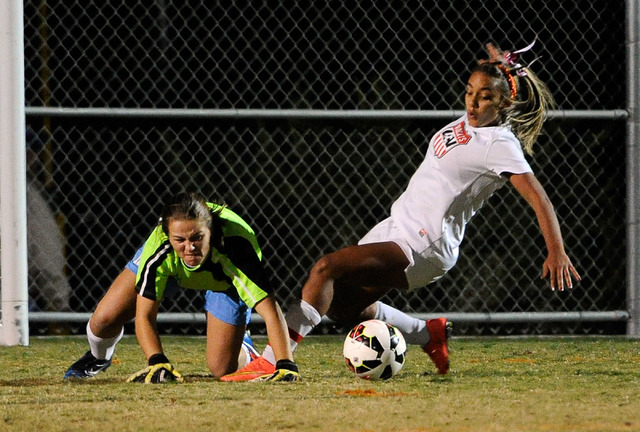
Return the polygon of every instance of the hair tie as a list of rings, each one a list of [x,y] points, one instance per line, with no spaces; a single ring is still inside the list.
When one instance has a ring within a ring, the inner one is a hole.
[[[504,75],[508,82],[510,90],[511,99],[515,100],[517,93],[517,83],[514,74],[523,77],[527,75],[527,68],[518,62],[521,54],[531,50],[535,44],[537,39],[537,34],[536,37],[532,43],[521,49],[513,51],[502,51],[491,43],[487,44],[487,49],[490,56],[489,62],[496,65]],[[538,60],[536,57],[529,65]]]
[[[511,100],[515,100],[517,95],[517,83],[515,78],[505,66],[501,64],[497,64],[498,67],[504,75],[508,82],[510,90],[510,94]]]

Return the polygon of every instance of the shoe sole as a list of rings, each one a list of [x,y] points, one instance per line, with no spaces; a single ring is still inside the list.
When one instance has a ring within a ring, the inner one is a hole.
[[[447,362],[445,374],[449,371],[450,367],[449,352],[448,342],[452,331],[453,329],[453,323],[449,321],[447,321],[445,325],[445,343],[447,347],[447,352],[448,360]]]
[[[270,372],[266,371],[239,372],[232,374],[226,375],[220,378],[221,381],[226,382],[247,381],[251,381],[260,377],[273,374],[275,370]]]
[[[450,337],[451,333],[453,329],[453,323],[449,321],[447,321],[445,327],[445,341],[449,342],[448,341]]]

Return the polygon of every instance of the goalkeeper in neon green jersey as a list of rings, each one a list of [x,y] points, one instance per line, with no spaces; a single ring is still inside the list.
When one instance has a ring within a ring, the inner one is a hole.
[[[145,243],[137,276],[136,289],[139,294],[137,301],[135,326],[137,339],[149,362],[149,367],[129,379],[135,381],[144,376],[147,380],[150,369],[159,364],[171,365],[163,352],[156,326],[158,308],[169,278],[173,278],[184,288],[224,291],[232,287],[243,302],[262,316],[265,322],[270,343],[276,354],[277,363],[272,378],[276,380],[295,381],[299,377],[289,344],[286,324],[281,310],[269,288],[269,282],[261,262],[261,252],[252,229],[238,216],[225,207],[205,202],[195,194],[180,194],[169,200],[162,213],[161,224],[155,229]],[[228,340],[240,347],[245,329],[209,320],[207,335],[209,341],[215,338],[219,340],[218,345]],[[214,376],[221,376],[226,372],[219,369],[219,363],[209,361],[209,366]],[[208,345],[208,356],[215,356],[215,349]]]
[[[169,381],[183,381],[182,376],[173,366],[164,353],[156,325],[158,309],[162,299],[173,283],[185,289],[206,290],[207,328],[207,360],[210,371],[216,378],[237,370],[237,359],[245,337],[246,326],[245,315],[253,308],[264,319],[270,344],[276,354],[277,364],[258,379],[265,381],[297,381],[300,377],[290,349],[284,317],[270,287],[269,280],[262,264],[262,254],[254,232],[240,217],[224,206],[205,202],[202,197],[191,193],[182,193],[173,197],[164,207],[160,223],[146,240],[138,264],[136,280],[135,325],[137,339],[148,361],[148,366],[130,377],[129,382],[155,383]],[[104,298],[94,314],[105,315]],[[106,301],[115,309],[123,308],[111,295],[112,301]]]

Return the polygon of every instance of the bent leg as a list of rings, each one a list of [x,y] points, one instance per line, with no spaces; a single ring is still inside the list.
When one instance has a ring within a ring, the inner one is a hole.
[[[112,338],[118,336],[122,331],[124,324],[135,317],[136,300],[137,294],[135,290],[136,274],[125,268],[116,278],[106,293],[97,306],[89,321],[89,325],[92,333],[96,336],[102,338]]]
[[[235,371],[238,369],[238,360],[242,344],[246,329],[246,325],[235,325],[229,324],[215,317],[209,312],[207,312],[207,345],[206,349],[207,363],[210,371],[217,378]]]
[[[410,263],[401,248],[395,242],[381,242],[348,247],[327,255],[320,259],[313,268],[308,279],[303,288],[302,293],[303,300],[315,308],[321,316],[326,314],[342,323],[352,322],[360,318],[362,313],[372,304],[393,288],[406,289],[408,285],[404,270]]]
[[[63,378],[89,378],[107,369],[111,364],[115,347],[123,334],[124,323],[134,318],[136,302],[135,282],[136,276],[132,271],[125,269],[114,281],[103,298],[102,298],[87,325],[87,338],[91,349],[70,366]]]
[[[338,322],[352,322],[365,315],[373,316],[376,311],[374,303],[392,288],[404,289],[408,286],[404,270],[410,263],[399,246],[392,242],[382,242],[348,247],[327,255],[320,259],[312,269],[302,291],[302,300],[289,304],[286,316],[291,348],[293,351],[298,345],[321,321],[322,316],[326,314]],[[263,355],[268,361],[275,362],[273,351],[268,345]]]

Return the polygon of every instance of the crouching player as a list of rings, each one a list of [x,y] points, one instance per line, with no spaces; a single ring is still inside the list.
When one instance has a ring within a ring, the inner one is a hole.
[[[64,379],[92,377],[110,366],[116,345],[122,336],[124,324],[135,317],[136,336],[148,362],[147,367],[132,375],[127,381],[152,383],[184,380],[164,353],[156,325],[159,304],[165,295],[177,288],[205,290],[205,308],[207,312],[207,364],[215,378],[231,373],[251,361],[257,354],[246,332],[246,327],[253,307],[262,317],[266,325],[269,342],[276,354],[277,363],[274,371],[257,379],[265,381],[296,381],[301,379],[288,342],[287,329],[283,315],[272,291],[261,260],[262,256],[254,231],[240,217],[224,206],[205,202],[202,197],[191,193],[182,193],[175,196],[165,205],[160,222],[137,255],[116,279],[98,305],[87,326],[87,335],[91,349],[67,370]]]

